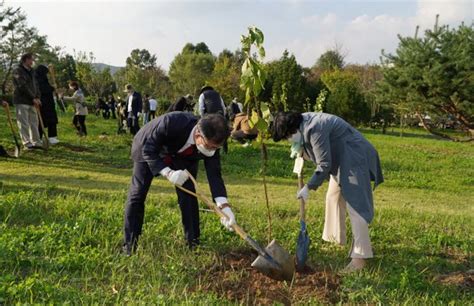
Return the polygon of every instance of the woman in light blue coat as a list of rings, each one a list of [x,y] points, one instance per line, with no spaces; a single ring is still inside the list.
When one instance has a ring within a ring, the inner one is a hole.
[[[297,192],[297,197],[307,200],[309,196],[309,190],[315,190],[323,184],[324,180],[329,179],[329,185],[326,199],[325,224],[323,234],[323,240],[337,243],[342,245],[346,243],[345,213],[348,209],[353,235],[353,241],[350,255],[352,260],[345,270],[349,272],[362,269],[366,263],[366,258],[373,258],[373,253],[368,230],[368,225],[372,220],[374,215],[372,190],[383,181],[383,177],[378,154],[374,147],[354,128],[344,120],[336,116],[323,113],[302,113],[286,112],[275,115],[271,134],[276,142],[287,138],[292,144],[292,151],[302,155],[307,160],[311,160],[316,166],[315,172],[304,187]],[[371,182],[374,182],[373,189]]]

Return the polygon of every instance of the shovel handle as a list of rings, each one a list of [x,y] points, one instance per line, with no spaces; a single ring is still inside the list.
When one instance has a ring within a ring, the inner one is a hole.
[[[227,217],[221,210],[218,206],[213,203],[210,199],[200,192],[197,181],[196,180],[187,170],[184,170],[188,173],[189,177],[189,178],[192,182],[196,190],[196,192],[191,191],[181,186],[177,185],[175,185],[177,188],[189,194],[194,196],[198,199],[200,199],[221,218],[227,218]],[[247,233],[237,224],[233,224],[232,227],[237,234],[244,240],[245,240],[249,237]]]
[[[49,147],[49,143],[48,136],[47,136],[43,121],[41,114],[39,105],[35,104],[35,107],[40,125],[41,126],[44,137],[44,146],[47,150]]]
[[[300,199],[300,220],[304,222],[305,222],[305,200],[301,198]],[[298,185],[299,189],[303,188],[304,186],[304,182],[302,174],[298,174]]]
[[[14,126],[12,120],[10,110],[10,108],[8,104],[5,105],[7,116],[7,118],[9,123],[10,129],[12,133],[15,143],[16,148],[19,153],[20,147],[19,142],[18,142]]]
[[[8,120],[10,127],[13,133],[14,133],[14,130],[11,116],[10,111],[9,105],[7,103],[6,106],[5,105]]]

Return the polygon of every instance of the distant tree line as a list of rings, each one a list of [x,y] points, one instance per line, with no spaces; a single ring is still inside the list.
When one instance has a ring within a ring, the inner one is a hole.
[[[454,139],[450,134],[443,133],[440,127],[452,127],[466,131],[471,140],[474,136],[474,38],[473,25],[463,24],[456,28],[438,25],[437,20],[435,26],[422,34],[418,33],[413,37],[399,37],[399,45],[393,54],[382,53],[380,64],[350,64],[345,62],[346,57],[339,45],[328,50],[316,59],[313,67],[302,67],[287,49],[280,58],[263,64],[266,75],[263,89],[259,94],[259,100],[267,102],[273,112],[283,110],[306,111],[322,111],[339,115],[354,125],[369,125],[386,129],[389,125],[398,124],[411,118],[432,133],[447,138]],[[202,85],[211,85],[220,92],[226,103],[235,98],[244,102],[245,94],[239,85],[244,58],[241,50],[224,50],[215,56],[204,42],[195,44],[187,43],[171,62],[168,73],[157,64],[157,56],[144,49],[134,49],[126,60],[125,66],[112,75],[110,69],[96,69],[94,54],[82,52],[67,54],[62,48],[49,45],[46,36],[40,35],[37,29],[28,25],[26,16],[21,9],[10,8],[0,3],[0,89],[3,95],[12,94],[11,73],[22,53],[31,52],[36,54],[38,63],[52,64],[55,68],[58,88],[66,88],[69,80],[78,80],[88,96],[96,98],[114,94],[120,96],[125,85],[130,83],[139,91],[169,103],[179,97],[188,94],[197,96]]]

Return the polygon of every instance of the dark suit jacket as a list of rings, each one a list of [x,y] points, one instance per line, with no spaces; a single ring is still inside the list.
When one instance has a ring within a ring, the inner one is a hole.
[[[141,112],[142,106],[142,98],[140,94],[141,93],[135,92],[133,93],[132,106],[132,112],[133,116],[137,117],[138,116],[138,112]],[[125,109],[128,110],[128,102],[129,96],[128,96],[125,101]],[[128,112],[127,115],[128,117]]]
[[[161,170],[168,166],[163,159],[167,156],[174,158],[184,158],[177,156],[178,152],[185,144],[191,132],[196,125],[198,120],[195,116],[189,113],[181,112],[172,112],[163,115],[145,125],[135,136],[133,141],[131,154],[134,162],[146,162],[154,176],[158,176]],[[213,157],[207,157],[197,152],[193,155],[185,158],[197,163],[200,159],[204,160],[206,172],[211,191],[213,197],[227,197],[225,186],[222,179],[220,157],[218,150]]]

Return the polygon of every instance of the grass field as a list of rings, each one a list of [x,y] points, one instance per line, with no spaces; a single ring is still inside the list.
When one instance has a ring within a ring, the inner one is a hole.
[[[362,131],[380,152],[386,182],[375,191],[376,216],[371,225],[371,237],[376,255],[367,270],[353,275],[339,275],[338,271],[345,266],[349,247],[334,246],[321,241],[326,185],[311,194],[307,215],[308,228],[312,241],[309,260],[314,270],[306,275],[297,275],[294,283],[278,283],[260,277],[247,266],[254,254],[235,234],[224,231],[214,214],[201,213],[202,247],[190,253],[184,245],[179,213],[173,188],[164,179],[156,179],[147,198],[144,230],[137,255],[128,259],[119,254],[122,232],[123,207],[131,173],[129,154],[131,139],[129,135],[115,136],[116,122],[88,116],[89,137],[80,140],[73,131],[69,114],[60,118],[59,134],[62,143],[47,151],[24,152],[20,159],[0,159],[0,304],[25,303],[154,303],[220,304],[225,303],[336,303],[457,304],[474,305],[474,274],[467,273],[474,268],[474,145],[436,140],[417,130],[408,131],[405,137],[386,135],[368,129]],[[261,242],[267,242],[267,225],[263,189],[258,171],[260,161],[259,150],[230,144],[230,154],[223,156],[223,174],[238,222]],[[293,254],[298,230],[298,203],[295,199],[296,178],[291,175],[292,165],[286,144],[269,144],[269,188],[273,220],[273,236]],[[0,144],[11,149],[13,145],[3,111],[0,111]],[[312,166],[306,165],[306,178],[312,173]],[[205,175],[201,170],[199,181],[205,184]]]

